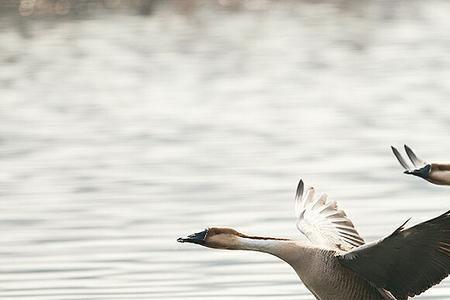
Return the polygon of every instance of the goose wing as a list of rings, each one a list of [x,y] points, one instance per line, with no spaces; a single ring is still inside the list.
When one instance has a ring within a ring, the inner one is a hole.
[[[297,187],[295,211],[297,218],[297,228],[312,242],[317,245],[338,250],[346,251],[364,244],[364,241],[356,230],[351,220],[346,216],[345,212],[338,208],[336,201],[328,199],[327,194],[320,194],[316,195],[316,190],[312,187],[305,189],[303,181],[301,179]]]
[[[364,245],[338,256],[338,260],[345,266],[349,268],[379,288],[387,290],[399,300],[405,300],[420,294],[448,276],[450,272],[450,210],[440,216],[407,229],[404,228],[406,222],[390,235],[380,241]]]
[[[409,146],[405,145],[404,146],[405,151],[410,161],[410,163],[407,162],[400,153],[395,147],[391,146],[392,151],[401,165],[405,169],[405,173],[408,174],[414,175],[425,178],[428,177],[431,170],[431,164],[430,164],[419,158]],[[410,165],[412,162],[412,166]]]

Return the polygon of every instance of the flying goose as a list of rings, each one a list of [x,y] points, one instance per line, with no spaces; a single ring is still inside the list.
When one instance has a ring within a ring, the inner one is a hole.
[[[395,147],[391,146],[391,148],[394,154],[403,168],[405,169],[404,173],[420,177],[432,183],[439,185],[450,185],[450,164],[428,163],[417,157],[411,148],[404,144],[405,151],[408,157],[412,164],[412,166],[404,159],[400,153]]]
[[[308,238],[310,242],[279,238],[245,235],[233,229],[213,227],[177,240],[182,243],[192,243],[211,248],[234,250],[246,250],[263,252],[274,255],[291,265],[305,285],[318,300],[405,300],[420,294],[447,277],[450,271],[450,211],[432,219],[409,228],[405,228],[406,222],[389,235],[381,240],[366,244],[355,228],[352,222],[333,200],[329,200],[326,194],[317,194],[314,188],[310,187],[305,191],[303,181],[300,181],[297,188],[295,209],[298,229]]]

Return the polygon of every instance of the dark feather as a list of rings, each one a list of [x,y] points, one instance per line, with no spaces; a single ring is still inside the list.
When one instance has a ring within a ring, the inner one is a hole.
[[[416,155],[410,147],[406,145],[404,145],[405,150],[409,158],[416,168],[417,167],[422,167],[424,164],[424,162],[416,156]]]
[[[299,198],[301,198],[303,194],[304,190],[304,185],[303,180],[300,180],[297,187],[296,194],[296,199]]]
[[[399,162],[405,170],[409,170],[411,169],[409,165],[406,162],[399,152],[395,147],[391,146],[391,148],[394,154]]]
[[[383,240],[356,248],[338,257],[340,262],[379,288],[385,289],[398,299],[406,299],[422,293],[448,276],[450,272],[450,210],[440,216],[407,229],[403,225]]]

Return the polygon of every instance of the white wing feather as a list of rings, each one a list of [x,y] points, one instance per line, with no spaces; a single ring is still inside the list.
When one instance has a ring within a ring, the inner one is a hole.
[[[346,251],[364,244],[365,242],[358,233],[350,219],[346,216],[345,212],[338,208],[336,201],[327,199],[329,197],[325,194],[316,195],[315,189],[312,186],[304,191],[304,185],[302,179],[298,186],[296,196],[295,211],[297,218],[297,228],[313,243],[319,246]]]

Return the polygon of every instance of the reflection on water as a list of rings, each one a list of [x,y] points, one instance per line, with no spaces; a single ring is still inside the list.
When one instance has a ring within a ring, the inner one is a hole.
[[[411,2],[407,6],[373,1],[351,6],[312,2],[271,5],[269,9],[222,10],[210,7],[199,8],[186,15],[162,7],[150,17],[117,15],[52,20],[2,18],[0,38],[0,200],[2,234],[0,238],[0,298],[10,299],[313,299],[288,266],[264,254],[217,251],[174,242],[178,236],[214,225],[226,225],[247,233],[300,238],[293,220],[293,192],[300,177],[339,200],[367,240],[384,236],[410,216],[417,222],[448,210],[448,189],[433,186],[403,175],[388,146],[410,143],[425,159],[448,161],[450,114],[450,69],[449,2]],[[448,299],[450,291],[449,279],[418,299]]]

